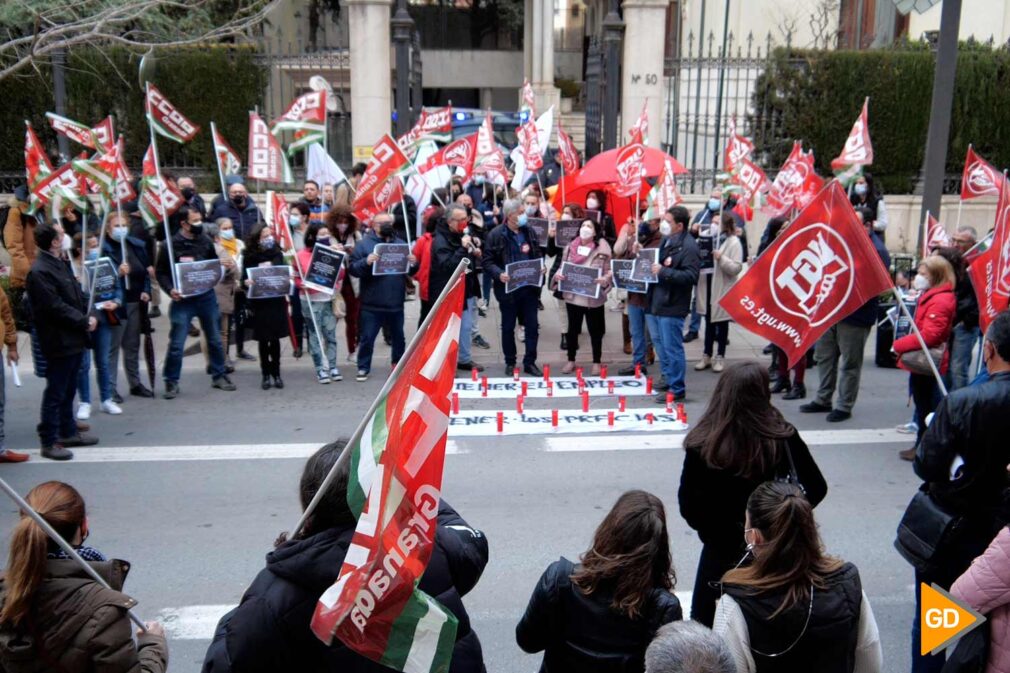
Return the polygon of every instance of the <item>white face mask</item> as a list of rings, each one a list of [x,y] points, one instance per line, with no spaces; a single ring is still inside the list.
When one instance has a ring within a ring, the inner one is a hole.
[[[586,202],[586,207],[591,210],[594,210],[598,208],[599,204],[598,200],[594,198],[588,198]]]
[[[929,280],[925,276],[921,274],[917,274],[914,278],[912,284],[914,289],[918,291],[922,291],[927,290],[930,286]]]
[[[233,229],[227,230],[220,230],[220,237],[225,240],[233,240],[235,237],[235,233]]]
[[[660,223],[659,230],[662,236],[669,236],[672,232],[672,226],[669,222],[664,219]]]
[[[537,205],[527,204],[525,207],[525,213],[530,217],[534,216],[537,212]]]
[[[113,226],[111,232],[111,238],[116,241],[121,241],[127,237],[127,228],[124,226]]]
[[[582,226],[580,229],[580,236],[583,241],[588,241],[592,239],[595,233],[594,228],[589,226]]]

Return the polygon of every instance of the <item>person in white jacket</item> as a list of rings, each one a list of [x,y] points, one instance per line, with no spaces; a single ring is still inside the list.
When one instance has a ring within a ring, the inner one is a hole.
[[[717,606],[714,631],[723,637],[734,658],[738,673],[760,673],[767,670],[803,670],[821,673],[881,673],[882,655],[877,626],[855,565],[824,554],[811,506],[799,485],[777,481],[761,484],[748,499],[744,536],[751,562],[728,572],[723,578],[723,594]]]

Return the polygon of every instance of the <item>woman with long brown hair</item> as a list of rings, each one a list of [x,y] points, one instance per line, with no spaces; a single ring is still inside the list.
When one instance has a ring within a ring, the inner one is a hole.
[[[726,368],[717,383],[707,409],[684,438],[685,456],[678,497],[681,514],[689,525],[698,532],[703,545],[693,592],[691,618],[708,626],[712,625],[718,592],[714,585],[726,571],[738,564],[744,552],[742,540],[745,507],[751,493],[762,482],[777,479],[798,481],[814,507],[826,496],[827,485],[796,428],[772,405],[767,370],[759,362],[748,361],[733,364]]]
[[[882,669],[882,655],[877,626],[856,566],[825,554],[813,514],[813,507],[797,485],[781,482],[767,482],[757,487],[747,502],[744,536],[751,564],[731,570],[723,577],[724,594],[718,604],[714,629],[726,641],[736,661],[738,673],[761,673],[765,671],[816,671],[820,673],[879,673]]]
[[[623,494],[596,530],[592,546],[582,556],[578,565],[562,557],[547,568],[536,586],[525,613],[516,628],[517,643],[525,651],[531,653],[545,651],[540,673],[601,673],[613,671],[631,673],[644,671],[644,652],[660,626],[683,618],[679,602],[672,592],[675,584],[664,506],[656,495],[634,489]]]
[[[161,624],[148,623],[135,644],[127,611],[137,603],[120,591],[130,565],[118,560],[107,561],[99,551],[83,545],[89,531],[84,500],[74,488],[62,482],[50,481],[34,487],[25,498],[26,502],[88,561],[112,588],[103,588],[56,545],[33,519],[23,513],[12,534],[7,570],[0,578],[0,669],[6,673],[74,673],[91,671],[161,673],[167,669],[168,651]]]

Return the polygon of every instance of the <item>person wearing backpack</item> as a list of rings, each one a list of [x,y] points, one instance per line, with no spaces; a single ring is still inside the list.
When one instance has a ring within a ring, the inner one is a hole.
[[[29,193],[26,185],[21,185],[15,189],[13,198],[9,202],[3,227],[2,243],[10,255],[11,263],[10,286],[14,288],[24,288],[29,270],[37,255],[37,249],[34,238],[34,233],[37,221],[35,216],[28,214],[29,206]]]

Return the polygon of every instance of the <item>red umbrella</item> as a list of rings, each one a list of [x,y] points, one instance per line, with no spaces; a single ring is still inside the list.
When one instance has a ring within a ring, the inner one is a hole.
[[[551,203],[559,214],[566,203],[576,203],[584,207],[588,193],[594,191],[605,194],[606,202],[603,209],[614,219],[615,227],[619,230],[632,214],[635,206],[635,197],[624,197],[618,196],[611,191],[616,187],[616,182],[582,183],[582,170],[571,175],[566,175],[562,182],[557,185]],[[641,205],[646,204],[651,187],[644,179],[639,197]]]
[[[617,155],[621,148],[617,148],[600,153],[587,162],[579,174],[577,184],[611,183],[619,180],[616,170]],[[665,162],[669,161],[675,174],[687,173],[687,169],[672,156],[654,148],[646,147],[644,151],[644,159],[645,177],[658,177],[663,170]]]

